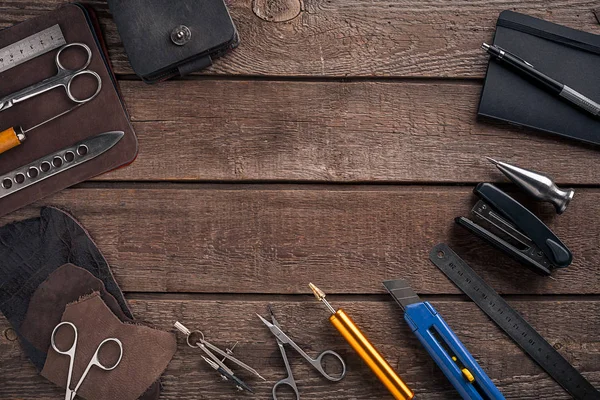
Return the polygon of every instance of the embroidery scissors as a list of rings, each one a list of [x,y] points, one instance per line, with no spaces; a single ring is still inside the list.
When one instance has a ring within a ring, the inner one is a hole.
[[[92,51],[85,43],[70,43],[61,47],[56,54],[55,61],[57,68],[57,74],[21,90],[4,97],[0,99],[0,111],[6,110],[16,104],[49,91],[58,87],[63,87],[69,99],[75,103],[80,104],[86,103],[96,97],[102,88],[102,78],[95,72],[86,68],[91,64],[92,56]],[[71,88],[73,80],[77,77],[83,75],[91,75],[97,80],[98,86],[94,94],[86,98],[77,98],[72,92]],[[85,50],[87,54],[87,60],[85,64],[78,69],[72,70],[65,68],[61,61],[61,55],[67,48],[79,47]]]
[[[276,338],[286,369],[288,376],[278,382],[273,386],[272,393],[273,399],[277,400],[277,390],[282,386],[288,386],[294,391],[297,400],[300,399],[299,393],[284,345],[288,344],[305,359],[323,376],[330,381],[337,382],[344,378],[346,374],[346,364],[339,354],[331,350],[324,350],[315,360],[306,353],[288,336],[283,332],[270,307],[269,308],[272,323],[268,321],[258,314],[257,315],[261,320],[270,330]],[[342,370],[340,374],[336,376],[329,375],[323,367],[323,358],[328,355],[337,358],[341,364]]]
[[[224,351],[205,340],[204,335],[201,331],[191,331],[179,322],[175,322],[174,327],[186,336],[187,345],[193,348],[200,348],[209,357],[202,356],[203,360],[221,375],[223,379],[232,382],[238,390],[245,390],[253,394],[253,391],[244,381],[237,377],[231,369],[224,364],[225,360],[229,360],[263,380],[267,380],[253,368],[232,356],[232,351],[228,349]],[[216,353],[225,358],[220,360],[215,354]]]
[[[71,382],[77,344],[78,338],[78,331],[75,325],[70,322],[62,322],[55,327],[52,333],[51,340],[51,346],[57,353],[70,356],[70,360],[66,386],[65,400],[74,400],[77,395],[77,392],[92,367],[95,366],[105,371],[110,371],[116,368],[121,361],[123,354],[123,347],[121,341],[116,338],[107,338],[99,344],[94,355],[88,364],[74,390],[71,390]],[[119,358],[114,364],[109,366],[102,364],[99,358],[99,353],[102,347],[110,342],[114,342],[119,346],[120,352]],[[69,349],[65,351],[58,348],[55,342],[55,337],[58,330],[63,326],[69,326],[73,329],[74,335],[73,343]]]

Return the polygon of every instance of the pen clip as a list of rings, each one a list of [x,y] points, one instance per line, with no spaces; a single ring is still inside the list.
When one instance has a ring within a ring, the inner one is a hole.
[[[535,68],[532,64],[518,56],[513,53],[509,52],[501,47],[497,45],[494,46],[505,53],[507,53],[516,58],[530,67],[535,69]]]

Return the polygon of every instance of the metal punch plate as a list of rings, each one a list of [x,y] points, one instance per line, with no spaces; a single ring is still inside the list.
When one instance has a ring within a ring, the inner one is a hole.
[[[74,145],[61,150],[51,155],[45,156],[29,164],[14,170],[5,174],[0,175],[0,199],[8,196],[25,188],[91,160],[104,153],[118,143],[125,134],[121,131],[113,131],[100,134],[94,137],[83,140]]]

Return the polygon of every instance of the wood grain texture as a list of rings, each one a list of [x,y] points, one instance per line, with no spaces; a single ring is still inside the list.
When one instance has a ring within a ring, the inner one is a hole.
[[[137,318],[163,329],[170,329],[175,320],[180,320],[191,328],[202,329],[208,341],[224,348],[238,342],[234,355],[257,369],[268,381],[262,382],[243,373],[239,373],[257,392],[254,398],[269,399],[271,387],[276,381],[285,377],[285,370],[273,336],[254,313],[267,314],[265,301],[132,300],[130,304]],[[326,349],[332,349],[340,353],[348,365],[348,374],[342,382],[334,383],[325,380],[293,351],[288,352],[302,399],[390,399],[385,389],[327,321],[327,311],[316,301],[274,301],[270,303],[284,331],[312,356]],[[505,335],[473,303],[452,301],[432,302],[507,399],[569,399],[568,395]],[[387,297],[382,301],[332,301],[348,313],[415,392],[418,399],[437,400],[459,398],[455,391],[410,331],[395,303]],[[533,301],[520,301],[510,303],[594,385],[600,385],[600,342],[596,333],[600,327],[600,301],[579,302]],[[202,363],[199,352],[186,346],[183,337],[178,336],[179,349],[163,377],[164,389],[161,399],[246,399],[249,395],[237,393],[215,373]],[[0,339],[0,399],[57,399],[61,392],[36,374],[32,365],[28,363],[17,341],[10,342],[2,335]],[[0,333],[9,327],[7,322],[0,316]]]
[[[260,5],[266,2],[257,0],[229,0],[228,5],[241,37],[240,47],[226,57],[218,60],[205,74],[292,76],[318,76],[339,77],[362,76],[411,77],[480,77],[484,75],[487,58],[480,48],[482,42],[491,40],[499,13],[507,8],[593,33],[600,33],[600,28],[592,10],[598,6],[597,1],[587,0],[512,1],[506,0],[487,1],[427,0],[376,0],[367,2],[359,0],[273,0],[268,8]],[[6,27],[54,8],[63,3],[63,0],[7,0],[0,3],[0,27]],[[117,73],[132,73],[115,26],[105,1],[94,0],[88,2],[96,9],[101,19],[113,64]]]
[[[454,224],[453,218],[467,214],[475,200],[470,188],[409,187],[310,187],[302,186],[189,185],[182,187],[147,189],[80,189],[66,190],[44,202],[69,209],[91,233],[112,266],[117,280],[125,291],[150,292],[262,293],[282,294],[310,292],[307,285],[310,280],[332,293],[384,293],[382,280],[405,277],[419,293],[460,293],[428,260],[428,251],[441,240],[455,245],[457,252],[466,258],[490,285],[503,293],[573,294],[600,293],[599,254],[597,247],[597,228],[600,224],[600,214],[586,211],[595,208],[600,200],[600,190],[580,190],[566,214],[557,218],[551,205],[540,206],[537,210],[575,255],[571,266],[554,274],[555,280],[536,275]],[[39,211],[30,207],[0,219],[0,224],[34,215]]]
[[[557,182],[569,184],[599,184],[598,148],[552,137],[476,121],[476,112],[481,88],[479,84],[364,82],[345,83],[331,82],[300,82],[187,80],[162,83],[151,87],[140,82],[122,81],[121,86],[140,144],[140,153],[134,165],[97,178],[101,180],[158,181],[290,181],[347,182],[455,182],[502,181],[506,179],[482,156],[487,155],[550,174]]]

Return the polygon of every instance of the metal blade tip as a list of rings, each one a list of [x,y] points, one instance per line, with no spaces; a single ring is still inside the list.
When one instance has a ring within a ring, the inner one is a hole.
[[[263,323],[269,327],[273,326],[272,325],[270,322],[265,319],[260,315],[257,312],[256,314]]]
[[[202,355],[201,357],[205,360],[204,361],[208,363],[213,369],[217,370],[219,368],[218,364],[217,364],[213,361]]]
[[[494,159],[490,157],[485,157],[486,159],[492,163],[492,164],[497,165],[500,163]]]
[[[389,293],[403,310],[409,305],[412,304],[422,302],[418,296],[407,282],[407,281],[400,279],[396,280],[392,280],[384,281],[383,284],[385,286]]]
[[[390,291],[399,288],[410,287],[406,281],[401,279],[398,279],[394,280],[389,280],[383,281],[384,288],[385,286],[388,291]]]
[[[483,43],[481,47],[482,49],[487,51],[490,47],[490,45],[486,43]]]

